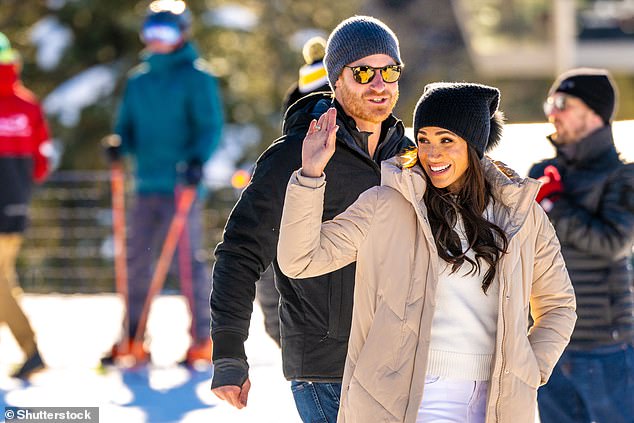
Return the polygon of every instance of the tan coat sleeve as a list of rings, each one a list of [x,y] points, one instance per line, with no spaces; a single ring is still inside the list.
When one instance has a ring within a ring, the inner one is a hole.
[[[568,343],[576,322],[576,303],[574,291],[560,249],[560,245],[554,229],[543,210],[535,202],[529,218],[534,220],[535,249],[534,269],[530,303],[531,307],[531,313],[534,323],[529,332],[529,340],[538,362],[542,378],[541,384],[546,383],[555,365]]]
[[[305,278],[321,275],[336,270],[356,261],[358,248],[365,237],[371,222],[376,200],[376,188],[372,188],[364,193],[344,212],[337,216],[333,220],[322,223],[325,183],[324,178],[305,178],[296,171],[291,177],[287,189],[280,229],[277,257],[281,270],[290,278]]]

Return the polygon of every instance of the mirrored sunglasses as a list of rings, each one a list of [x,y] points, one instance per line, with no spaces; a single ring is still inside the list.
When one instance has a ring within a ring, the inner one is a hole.
[[[379,68],[364,65],[360,66],[346,66],[345,67],[351,69],[355,81],[360,84],[368,84],[373,80],[378,70],[379,71],[384,82],[391,83],[398,81],[401,75],[402,65],[389,65]]]
[[[546,116],[548,116],[556,111],[561,112],[565,110],[567,105],[567,96],[563,95],[552,95],[554,96],[549,96],[543,104],[543,109]]]

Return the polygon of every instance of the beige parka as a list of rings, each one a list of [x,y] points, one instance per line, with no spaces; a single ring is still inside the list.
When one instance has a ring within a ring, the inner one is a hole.
[[[382,163],[382,185],[369,189],[343,213],[328,222],[321,223],[325,178],[307,178],[295,171],[288,184],[278,247],[278,261],[283,272],[294,278],[316,276],[357,261],[353,317],[343,381],[338,423],[415,422],[423,393],[440,261],[431,232],[423,199],[426,183],[421,166],[401,168],[397,158]],[[555,364],[569,341],[576,319],[574,294],[554,230],[546,215],[534,200],[540,184],[533,179],[524,179],[484,157],[482,164],[494,191],[494,222],[504,230],[509,239],[508,253],[502,257],[495,282],[500,284],[496,343],[487,406],[486,423],[535,423],[536,389],[547,381]],[[529,330],[529,310],[534,322]]]

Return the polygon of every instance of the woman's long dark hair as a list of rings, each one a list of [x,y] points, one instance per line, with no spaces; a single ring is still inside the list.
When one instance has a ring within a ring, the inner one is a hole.
[[[495,277],[498,263],[502,255],[507,252],[508,242],[507,236],[501,228],[486,219],[483,215],[488,204],[494,200],[489,182],[485,179],[484,171],[476,152],[469,145],[468,150],[468,167],[464,175],[464,184],[458,193],[452,193],[445,188],[441,189],[434,187],[426,173],[427,187],[424,198],[428,212],[428,217],[439,255],[443,260],[452,265],[452,273],[456,271],[466,262],[472,266],[469,274],[476,274],[480,272],[481,260],[490,265],[481,284],[485,295],[489,286]],[[468,249],[472,249],[475,253],[475,260],[468,257],[462,249],[460,238],[454,229],[457,223],[458,213],[462,218],[468,243]]]

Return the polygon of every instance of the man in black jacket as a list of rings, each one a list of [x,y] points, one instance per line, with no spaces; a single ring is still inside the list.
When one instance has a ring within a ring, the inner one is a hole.
[[[542,423],[631,422],[634,417],[634,308],[632,268],[630,263],[634,241],[634,165],[624,163],[620,160],[613,141],[611,124],[614,112],[616,94],[611,76],[606,70],[582,68],[563,73],[555,82],[544,105],[545,113],[557,131],[549,137],[557,152],[556,157],[535,165],[528,174],[544,182],[537,198],[549,215],[562,245],[562,251],[576,293],[578,321],[569,345],[552,374],[549,383],[540,389],[537,399]]]
[[[298,412],[304,422],[335,422],[351,320],[355,270],[354,264],[329,274],[301,281],[291,280],[281,273],[275,259],[285,188],[292,172],[300,167],[302,142],[310,123],[333,106],[338,109],[337,151],[326,169],[330,179],[326,191],[323,220],[330,219],[345,210],[365,190],[380,183],[380,163],[412,143],[405,137],[403,124],[391,114],[398,97],[398,85],[402,64],[396,35],[383,23],[373,17],[357,16],[341,22],[328,38],[325,61],[329,82],[335,94],[315,93],[301,99],[286,112],[283,128],[285,135],[272,144],[258,159],[252,181],[242,194],[227,222],[222,242],[216,247],[211,304],[214,373],[211,390],[220,398],[239,408],[246,406],[250,384],[244,344],[248,334],[256,281],[272,261],[275,268],[277,287],[281,295],[279,307],[284,375],[290,381]]]

